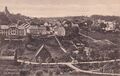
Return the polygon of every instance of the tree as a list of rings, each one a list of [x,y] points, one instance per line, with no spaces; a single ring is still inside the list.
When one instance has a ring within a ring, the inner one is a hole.
[[[119,58],[119,52],[120,51],[116,50],[114,52],[114,59],[117,60],[115,59]]]
[[[32,35],[31,34],[27,34],[26,38],[25,39],[25,44],[26,44],[30,43],[33,39],[32,40]]]
[[[119,51],[117,50],[115,50],[109,54],[109,57],[115,60],[115,62],[117,58],[118,60],[119,56]]]
[[[0,36],[0,43],[3,43],[5,38],[5,36],[1,35]]]
[[[35,76],[43,76],[43,71],[38,71]]]
[[[100,27],[102,28],[106,28],[108,26],[104,23],[100,23]]]

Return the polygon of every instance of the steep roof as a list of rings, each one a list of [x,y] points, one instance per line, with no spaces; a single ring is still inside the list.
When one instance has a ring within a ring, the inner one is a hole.
[[[19,26],[18,25],[18,29],[22,29],[29,28],[31,26],[28,24],[24,24],[26,23],[23,24]]]

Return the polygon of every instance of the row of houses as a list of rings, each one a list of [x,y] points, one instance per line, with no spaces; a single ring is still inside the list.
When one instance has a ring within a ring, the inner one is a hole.
[[[47,31],[45,26],[40,26],[40,27],[36,25],[33,26],[28,24],[23,24],[18,26],[17,24],[13,24],[11,25],[0,25],[0,34],[6,36],[6,37],[11,36],[15,36],[13,37],[18,36],[25,36],[29,33],[33,35],[44,35],[48,33],[48,31]]]
[[[11,25],[0,25],[0,34],[6,36],[15,35],[24,36],[25,34],[25,29],[22,28],[17,26],[18,25],[13,24]]]
[[[39,36],[53,34],[61,36],[65,36],[65,28],[61,26],[52,27],[44,26],[33,25],[27,24],[18,25],[16,24],[12,24],[10,25],[0,25],[0,35],[2,35],[6,37],[9,37],[14,36],[12,37],[21,36],[27,36],[25,35],[30,34],[34,36]]]

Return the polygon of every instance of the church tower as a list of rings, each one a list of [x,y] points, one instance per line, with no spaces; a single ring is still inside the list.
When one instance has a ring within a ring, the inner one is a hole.
[[[10,11],[9,13],[7,6],[5,6],[5,13],[6,15],[10,15]]]
[[[13,18],[8,10],[7,6],[5,6],[5,8],[4,12],[7,17],[12,24],[13,22],[13,20],[12,22]]]

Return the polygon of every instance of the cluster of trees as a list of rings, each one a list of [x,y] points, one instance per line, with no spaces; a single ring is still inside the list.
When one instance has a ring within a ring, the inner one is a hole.
[[[10,14],[8,17],[4,12],[0,12],[0,25],[7,25],[13,23],[17,23],[19,21],[20,24],[26,22],[25,20],[27,19],[31,19],[29,17],[19,14]]]
[[[0,25],[6,25],[10,23],[10,22],[7,16],[2,12],[0,12]]]
[[[109,16],[97,15],[93,15],[89,18],[96,20],[99,19],[107,21],[115,21],[115,20],[120,22],[120,17],[118,16]]]

